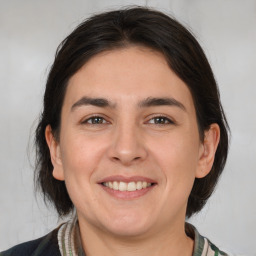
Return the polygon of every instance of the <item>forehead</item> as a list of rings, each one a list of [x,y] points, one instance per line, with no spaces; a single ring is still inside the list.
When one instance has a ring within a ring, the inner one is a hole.
[[[170,68],[164,56],[159,52],[143,47],[134,46],[126,48],[107,51],[103,52],[93,57],[76,73],[70,79],[66,93],[64,104],[72,105],[76,101],[83,96],[96,97],[104,97],[116,104],[129,101],[131,103],[150,97],[171,97],[186,104],[188,108],[193,107],[193,101],[189,90],[187,86]]]

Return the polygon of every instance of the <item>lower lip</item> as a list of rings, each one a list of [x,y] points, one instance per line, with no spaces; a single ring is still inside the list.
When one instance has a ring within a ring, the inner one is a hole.
[[[153,189],[154,189],[155,185],[153,185],[149,187],[139,190],[131,191],[121,191],[112,189],[108,187],[104,186],[101,184],[100,184],[101,186],[104,190],[105,191],[112,196],[119,199],[128,200],[136,199],[141,197],[148,193]]]

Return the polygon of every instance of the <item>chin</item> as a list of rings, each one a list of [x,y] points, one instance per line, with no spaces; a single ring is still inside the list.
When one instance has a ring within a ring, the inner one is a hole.
[[[146,233],[151,229],[152,223],[152,219],[148,217],[149,218],[136,215],[132,216],[130,215],[120,216],[120,214],[118,218],[114,218],[103,225],[108,231],[114,235],[124,237],[136,237],[141,236]]]
[[[115,236],[119,237],[123,237],[127,238],[130,237],[130,238],[143,236],[144,235],[148,232],[148,228],[140,226],[130,225],[118,225],[120,226],[108,227],[109,234],[110,233],[111,233]]]

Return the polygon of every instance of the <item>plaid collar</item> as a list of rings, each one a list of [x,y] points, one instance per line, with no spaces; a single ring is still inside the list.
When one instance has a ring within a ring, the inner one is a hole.
[[[86,256],[83,250],[77,217],[76,217],[61,225],[58,232],[58,243],[60,251],[62,256]],[[206,238],[200,235],[196,228],[192,225],[186,222],[185,228],[187,235],[194,240],[194,249],[193,256],[221,256],[228,255],[221,251],[213,244]]]

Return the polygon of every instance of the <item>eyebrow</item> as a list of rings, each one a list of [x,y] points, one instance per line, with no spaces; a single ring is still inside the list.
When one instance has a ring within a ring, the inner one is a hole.
[[[149,97],[139,102],[138,105],[141,108],[143,108],[155,106],[174,106],[186,111],[186,109],[184,105],[180,102],[173,98],[165,97],[155,98],[157,97]],[[106,107],[115,108],[117,104],[112,103],[108,100],[104,98],[95,98],[87,97],[85,96],[72,105],[71,110],[72,111],[78,107],[89,105],[95,106],[97,107],[108,108]]]
[[[179,108],[185,111],[186,111],[186,109],[184,105],[180,102],[173,98],[166,97],[162,98],[149,97],[139,103],[139,106],[143,108],[145,107],[158,106],[174,106]]]
[[[82,97],[82,98],[72,105],[71,109],[72,111],[76,108],[81,106],[90,105],[96,106],[98,107],[102,107],[104,108],[109,107],[114,108],[115,106],[115,104],[109,102],[107,99],[103,98],[96,98],[86,97]]]

